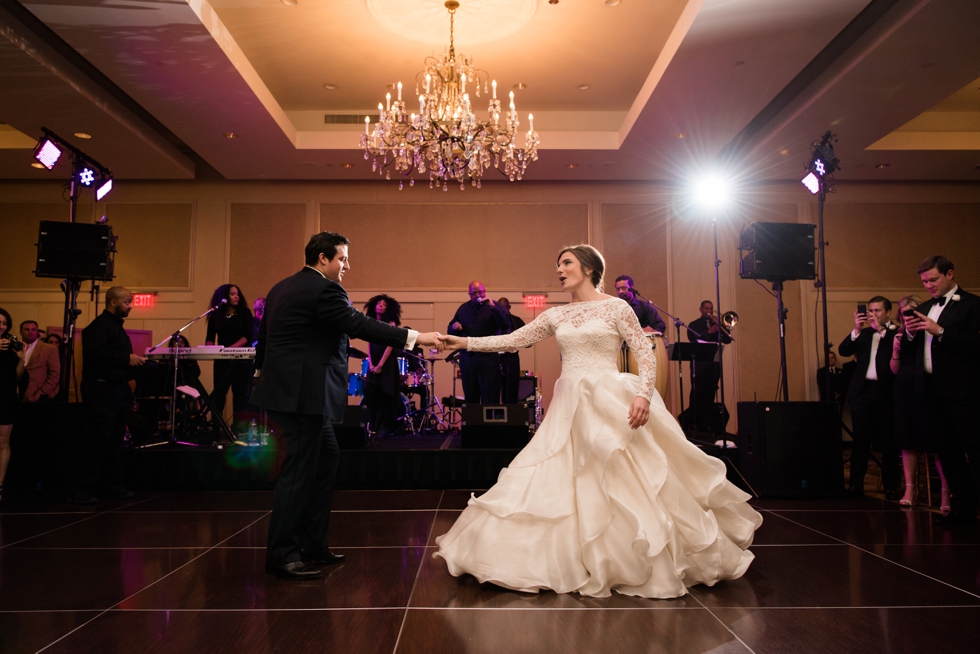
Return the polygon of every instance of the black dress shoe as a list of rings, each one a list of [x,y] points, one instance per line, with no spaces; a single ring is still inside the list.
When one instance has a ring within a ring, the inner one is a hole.
[[[82,491],[74,491],[67,496],[65,500],[67,503],[80,505],[93,504],[97,502],[97,498],[86,492]]]
[[[934,522],[941,527],[958,526],[964,526],[977,525],[978,521],[975,512],[971,513],[967,512],[958,512],[954,511],[946,515],[937,517]]]
[[[266,565],[265,570],[266,574],[273,575],[284,579],[293,580],[310,580],[319,578],[323,574],[320,570],[309,567],[300,561],[279,565]]]
[[[848,499],[861,498],[865,497],[863,488],[856,488],[849,488],[845,493],[844,497]]]
[[[329,565],[342,563],[346,560],[346,556],[342,554],[337,554],[332,552],[328,549],[320,550],[301,550],[301,560],[305,563],[315,563]]]

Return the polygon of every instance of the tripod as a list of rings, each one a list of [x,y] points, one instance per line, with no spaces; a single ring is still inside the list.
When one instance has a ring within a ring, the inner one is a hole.
[[[419,435],[428,425],[434,425],[436,429],[447,430],[445,410],[435,393],[435,372],[434,365],[435,359],[421,357],[405,351],[405,355],[412,357],[423,367],[423,386],[426,391],[426,400],[425,405],[414,411],[409,412],[397,420],[406,422],[413,435]],[[416,416],[420,417],[416,423]]]

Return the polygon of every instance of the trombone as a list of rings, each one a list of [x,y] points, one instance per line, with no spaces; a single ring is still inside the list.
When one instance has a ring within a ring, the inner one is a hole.
[[[737,313],[733,311],[728,311],[723,313],[718,324],[723,331],[730,337],[732,336],[732,330],[737,324],[739,320],[739,317]],[[711,318],[712,323],[715,323],[713,314]]]

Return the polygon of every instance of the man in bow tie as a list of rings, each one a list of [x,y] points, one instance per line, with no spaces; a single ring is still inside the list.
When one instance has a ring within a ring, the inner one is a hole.
[[[980,297],[965,291],[956,284],[953,263],[944,256],[932,256],[923,261],[918,270],[921,281],[932,298],[917,307],[912,316],[906,318],[906,328],[911,339],[923,339],[922,358],[916,361],[916,394],[924,398],[940,458],[951,492],[951,512],[936,521],[943,526],[976,524],[980,475],[980,422],[977,415],[977,407],[980,403]]]
[[[887,499],[898,499],[899,468],[898,453],[894,440],[893,397],[894,376],[889,365],[892,342],[896,332],[890,321],[891,303],[886,297],[876,296],[869,300],[866,313],[855,311],[855,328],[841,343],[838,350],[842,356],[856,356],[856,366],[848,390],[848,399],[852,410],[853,436],[848,497],[861,497],[864,493],[864,481],[872,445],[881,451],[882,483]]]

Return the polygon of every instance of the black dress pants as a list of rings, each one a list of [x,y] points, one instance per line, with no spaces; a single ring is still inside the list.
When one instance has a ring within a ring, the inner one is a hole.
[[[520,377],[520,357],[518,353],[511,353],[499,354],[502,377],[502,389],[501,394],[503,403],[508,404],[515,404],[519,401],[518,392]]]
[[[694,409],[696,421],[696,430],[700,432],[712,432],[716,423],[715,399],[720,377],[718,364],[713,362],[695,363],[695,373],[690,396],[690,404]]]
[[[75,461],[77,466],[73,482],[74,491],[89,493],[96,484],[108,489],[117,490],[124,488],[125,475],[123,447],[126,427],[132,407],[133,397],[129,384],[82,379],[81,390],[87,426],[80,441]]]
[[[465,403],[499,404],[501,384],[500,359],[498,353],[472,353],[466,352],[460,360]]]
[[[932,375],[925,375],[926,404],[933,429],[932,441],[939,456],[951,493],[951,508],[953,512],[966,515],[976,514],[978,506],[978,490],[980,486],[980,423],[978,419],[978,404],[974,399],[953,400],[940,397],[934,392]]]
[[[853,428],[853,438],[850,465],[850,475],[849,488],[854,489],[863,489],[872,446],[877,447],[881,453],[882,484],[885,491],[897,491],[899,480],[899,457],[894,438],[894,413],[890,391],[874,380],[865,380],[859,393],[850,397]]]
[[[326,549],[332,499],[340,458],[340,451],[331,422],[318,415],[287,413],[269,410],[268,415],[271,423],[283,435],[279,447],[286,446],[286,456],[276,485],[267,543],[266,564],[271,565],[282,565],[300,560],[300,549]]]
[[[233,409],[235,421],[243,420],[250,406],[250,396],[253,382],[254,370],[254,363],[249,360],[215,360],[213,368],[214,385],[211,396],[215,409],[219,414],[223,414],[228,390],[231,389],[233,394]]]

